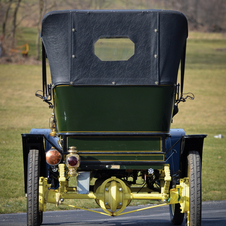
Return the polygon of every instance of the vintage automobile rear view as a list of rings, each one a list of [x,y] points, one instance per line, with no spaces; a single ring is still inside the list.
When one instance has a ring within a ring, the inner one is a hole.
[[[74,10],[50,12],[43,17],[41,37],[43,45],[42,70],[43,91],[37,91],[36,95],[49,105],[52,110],[52,114],[45,117],[50,117],[49,128],[45,129],[39,129],[33,128],[29,134],[22,134],[24,165],[25,191],[27,198],[27,226],[42,224],[44,211],[48,202],[57,205],[67,204],[67,199],[93,199],[104,210],[98,213],[110,216],[117,216],[127,213],[126,208],[132,200],[143,200],[158,201],[156,205],[149,205],[146,209],[165,205],[169,205],[172,225],[181,225],[185,219],[185,224],[191,226],[201,225],[201,174],[203,141],[206,135],[186,135],[183,129],[170,129],[172,118],[177,114],[179,102],[184,102],[190,96],[183,96],[183,88],[186,46],[186,41],[188,34],[187,21],[184,15],[174,11],[152,10]],[[51,74],[51,84],[47,84],[46,65],[46,58],[48,58]],[[69,182],[76,179],[76,186]],[[178,77],[179,65],[180,73]]]

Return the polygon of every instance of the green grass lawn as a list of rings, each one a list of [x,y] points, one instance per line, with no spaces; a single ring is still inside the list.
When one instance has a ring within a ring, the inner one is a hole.
[[[174,128],[184,128],[187,134],[207,134],[204,144],[203,165],[203,200],[219,200],[226,199],[226,172],[225,168],[226,154],[226,91],[225,87],[226,81],[226,37],[220,34],[191,33],[188,42],[184,92],[191,92],[195,94],[195,100],[179,104],[179,113],[175,117],[172,126]],[[0,169],[1,174],[0,181],[0,213],[22,212],[26,211],[26,199],[24,195],[23,165],[22,152],[21,133],[29,133],[31,128],[47,128],[51,111],[48,106],[34,95],[35,91],[42,88],[41,79],[41,65],[32,65],[0,64],[0,113],[1,117],[0,124],[0,158],[1,162]],[[31,55],[35,55],[35,39],[31,39],[31,37],[35,37],[33,29],[30,35],[30,49]],[[224,134],[224,139],[218,139],[213,137],[218,134]]]

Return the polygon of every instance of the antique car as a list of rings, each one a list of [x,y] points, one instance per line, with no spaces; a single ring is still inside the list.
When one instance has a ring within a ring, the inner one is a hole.
[[[41,225],[43,220],[43,213],[46,209],[46,204],[51,203],[57,206],[67,203],[67,199],[93,199],[103,209],[99,210],[86,210],[110,216],[117,216],[133,212],[125,210],[132,200],[148,200],[151,204],[135,211],[169,205],[172,225],[181,225],[185,218],[185,224],[191,226],[201,225],[202,192],[201,187],[201,175],[203,142],[206,135],[186,135],[184,129],[171,129],[172,118],[178,113],[178,104],[193,96],[183,95],[186,43],[188,35],[187,18],[180,12],[161,10],[65,10],[48,12],[43,18],[41,35],[42,43],[42,91],[37,91],[36,95],[49,105],[51,112],[49,122],[49,128],[43,129],[32,128],[29,134],[22,134],[24,169],[25,192],[27,199],[27,226]],[[47,63],[49,64],[51,76],[51,83],[47,83]],[[84,208],[75,205],[74,208]]]

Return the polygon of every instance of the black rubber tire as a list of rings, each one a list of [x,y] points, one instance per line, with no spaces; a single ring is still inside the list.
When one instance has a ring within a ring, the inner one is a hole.
[[[40,169],[39,158],[39,150],[34,149],[29,151],[28,158],[27,187],[27,226],[38,226],[42,224],[43,214],[43,212],[39,212],[39,173]]]
[[[184,217],[184,213],[181,213],[180,206],[179,202],[178,204],[173,204],[169,205],[170,211],[170,218],[173,225],[181,225],[183,223]]]
[[[201,226],[201,218],[202,204],[202,200],[201,171],[201,159],[200,155],[198,151],[190,151],[188,156],[187,158],[188,162],[188,166],[189,186],[189,226]],[[186,218],[186,225],[188,225],[187,220]]]
[[[41,225],[43,221],[43,212],[41,210],[39,213],[39,224]]]

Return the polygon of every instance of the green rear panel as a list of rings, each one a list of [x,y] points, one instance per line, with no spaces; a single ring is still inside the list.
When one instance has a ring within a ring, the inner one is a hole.
[[[163,140],[161,136],[125,136],[127,137],[121,136],[79,136],[75,137],[67,137],[67,147],[76,146],[78,150],[78,154],[80,155],[82,163],[91,164],[100,164],[103,162],[110,166],[113,164],[113,168],[124,169],[148,169],[153,164],[157,166],[152,166],[152,168],[160,167],[154,163],[164,163],[165,157],[163,150]],[[136,165],[134,164],[136,161]]]
[[[68,142],[68,147],[72,146],[76,146],[78,148],[79,152],[88,152],[93,151],[98,152],[109,151],[113,151],[128,152],[126,151],[134,152],[138,151],[147,152],[161,152],[162,150],[162,138],[158,136],[152,137],[134,136],[130,137],[128,136],[124,137],[114,136],[94,136],[90,137],[84,136],[79,136],[77,137],[67,137],[68,139],[67,144]]]
[[[57,128],[59,133],[88,132],[162,132],[166,133],[169,132],[174,98],[174,86],[65,86],[55,86],[54,93],[55,114],[57,123]]]

